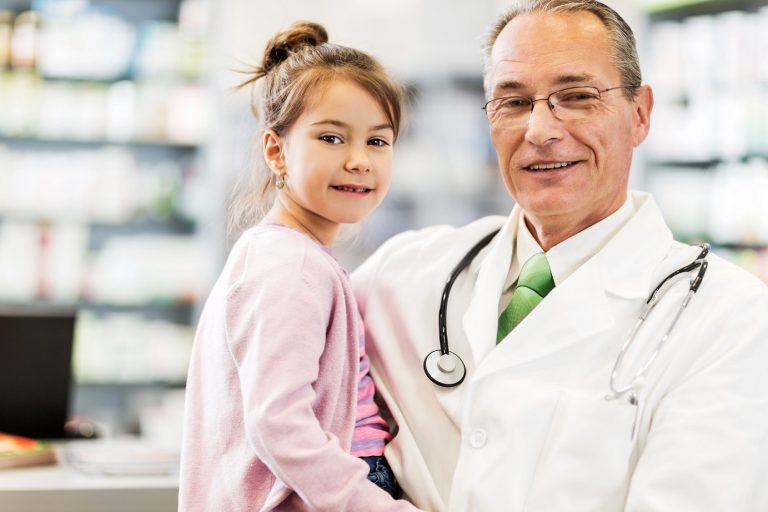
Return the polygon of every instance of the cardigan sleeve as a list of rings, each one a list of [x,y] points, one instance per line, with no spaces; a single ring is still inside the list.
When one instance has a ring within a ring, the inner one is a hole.
[[[311,510],[326,511],[368,510],[373,511],[418,510],[403,500],[396,501],[367,479],[367,465],[347,452],[332,432],[324,431],[313,410],[317,397],[313,385],[319,376],[319,362],[325,346],[328,325],[334,306],[334,274],[328,263],[318,260],[310,247],[304,246],[300,253],[282,254],[277,250],[281,257],[244,265],[240,280],[231,288],[227,302],[227,336],[230,350],[237,366],[244,407],[245,430],[256,455],[280,481],[293,490]]]

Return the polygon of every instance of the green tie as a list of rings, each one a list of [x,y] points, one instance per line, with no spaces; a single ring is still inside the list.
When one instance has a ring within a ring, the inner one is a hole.
[[[497,338],[497,343],[504,339],[543,299],[555,286],[548,262],[544,253],[537,253],[525,262],[518,277],[517,284],[510,303],[501,314],[498,321]]]

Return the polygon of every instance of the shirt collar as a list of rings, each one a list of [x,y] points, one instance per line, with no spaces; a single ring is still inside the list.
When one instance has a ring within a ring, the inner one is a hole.
[[[551,248],[546,254],[556,286],[560,284],[572,274],[584,263],[601,250],[607,243],[635,213],[635,208],[628,194],[627,200],[618,210],[604,219]],[[504,290],[516,281],[523,263],[535,254],[544,251],[529,231],[524,218],[524,213],[518,217],[516,242],[509,274]]]

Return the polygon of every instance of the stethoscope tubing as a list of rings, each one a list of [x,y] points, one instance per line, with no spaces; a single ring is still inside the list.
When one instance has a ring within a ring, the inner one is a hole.
[[[455,387],[462,383],[466,375],[466,367],[462,359],[456,354],[450,351],[447,332],[447,308],[451,290],[457,278],[471,263],[483,248],[487,246],[501,228],[499,228],[485,236],[472,247],[452,270],[445,285],[441,296],[438,317],[439,350],[432,351],[424,358],[423,367],[426,376],[435,384],[442,387]]]
[[[438,331],[439,335],[440,351],[442,355],[446,355],[450,352],[449,348],[447,330],[447,309],[449,296],[454,283],[458,277],[471,263],[480,251],[487,246],[494,237],[500,230],[500,228],[488,234],[473,246],[470,250],[459,262],[451,272],[442,293],[438,316]]]
[[[618,398],[631,391],[630,401],[637,400],[635,389],[638,380],[644,376],[669,338],[683,312],[687,307],[694,294],[698,291],[708,266],[707,257],[710,246],[705,243],[700,246],[702,250],[693,262],[672,272],[661,281],[651,293],[646,301],[646,305],[621,348],[612,369],[609,386],[610,394],[605,396],[608,401]],[[623,360],[638,331],[662,296],[661,291],[665,284],[678,275],[698,269],[698,273],[690,281],[689,290],[666,331],[649,358],[626,385],[619,387],[616,383]],[[435,384],[444,387],[454,387],[462,383],[466,374],[466,367],[458,355],[450,351],[447,330],[447,309],[451,290],[457,278],[472,262],[482,249],[486,247],[501,229],[499,228],[488,234],[475,244],[464,256],[453,269],[443,289],[438,315],[439,350],[431,351],[424,359],[423,367],[426,375]]]
[[[630,391],[634,392],[638,381],[645,375],[654,362],[669,338],[693,296],[698,290],[702,282],[708,266],[707,257],[710,246],[706,243],[701,245],[702,249],[700,253],[693,262],[667,275],[652,292],[646,302],[645,307],[622,346],[612,369],[609,386],[610,392],[606,399],[613,400],[621,397]],[[698,273],[690,279],[689,289],[664,334],[646,361],[624,387],[617,385],[618,377],[624,358],[638,331],[662,296],[660,292],[665,284],[678,275],[698,269]]]

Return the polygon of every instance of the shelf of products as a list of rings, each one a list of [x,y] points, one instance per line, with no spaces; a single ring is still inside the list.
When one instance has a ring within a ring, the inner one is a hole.
[[[693,16],[714,15],[729,11],[755,12],[765,5],[764,0],[651,0],[648,4],[649,13],[652,21],[659,22],[657,21],[671,20],[676,21]]]
[[[209,22],[208,0],[0,0],[0,176],[0,304],[30,309],[73,306],[78,309],[73,367],[77,386],[73,413],[79,416],[105,415],[113,430],[131,429],[140,413],[131,395],[138,385],[183,385],[192,340],[195,310],[210,286],[212,262],[217,257],[199,231],[208,220],[200,203],[210,125],[212,97],[206,69]],[[119,400],[97,398],[98,390],[112,386],[128,393]],[[100,407],[111,402],[112,412]]]
[[[645,62],[655,91],[654,126],[647,142],[645,184],[655,195],[672,228],[680,239],[710,241],[716,251],[768,281],[768,204],[764,201],[768,190],[768,62],[764,57],[768,51],[768,0],[709,1],[702,0],[653,4]]]

